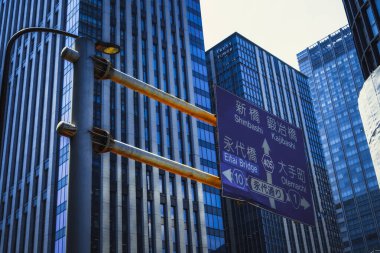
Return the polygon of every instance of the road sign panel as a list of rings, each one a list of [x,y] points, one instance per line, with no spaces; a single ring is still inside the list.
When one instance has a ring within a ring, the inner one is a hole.
[[[309,225],[315,225],[314,211],[309,180],[309,174],[302,131],[298,128],[236,96],[220,87],[216,87],[217,109],[217,119],[219,146],[219,154],[223,196],[245,201],[264,208],[276,213]]]

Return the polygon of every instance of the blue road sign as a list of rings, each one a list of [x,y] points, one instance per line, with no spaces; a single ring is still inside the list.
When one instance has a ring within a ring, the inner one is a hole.
[[[309,225],[315,225],[314,212],[309,179],[309,173],[306,158],[304,141],[301,129],[294,126],[238,97],[219,87],[216,87],[217,109],[217,118],[220,166],[223,196],[245,201],[276,213]]]

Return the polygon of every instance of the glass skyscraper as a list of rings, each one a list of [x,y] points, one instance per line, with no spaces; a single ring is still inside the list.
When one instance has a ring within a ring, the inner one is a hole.
[[[330,182],[332,188],[337,220],[345,252],[370,252],[376,249],[380,249],[380,192],[358,109],[358,94],[364,82],[350,29],[345,26],[301,52],[297,55],[301,71],[309,77],[309,84],[315,110]]]
[[[70,121],[72,80],[72,64],[62,60],[59,55],[62,48],[74,44],[72,39],[50,34],[33,33],[26,35],[18,40],[12,53],[5,135],[3,152],[0,156],[0,252],[65,252],[68,180],[69,139],[57,136],[55,128],[59,120]],[[17,0],[0,2],[0,44],[5,45],[11,35],[24,27],[48,27],[60,29],[96,40],[110,41],[120,45],[122,49],[120,54],[110,57],[116,68],[207,110],[212,110],[207,78],[200,6],[198,0],[65,0],[61,1]],[[224,252],[224,233],[220,194],[217,190],[143,164],[111,154],[93,154],[91,252]],[[94,125],[109,130],[116,139],[214,174],[218,174],[213,127],[109,81],[95,83],[94,110]],[[4,58],[4,52],[0,50],[0,60]]]
[[[341,244],[335,217],[331,191],[328,179],[310,93],[307,81],[307,77],[238,33],[234,33],[207,51],[207,63],[210,86],[218,85],[232,92],[271,113],[302,129],[305,137],[305,146],[310,174],[310,179],[315,210],[316,226],[307,226],[256,207],[231,200],[224,201],[226,240],[226,248],[230,252],[341,252]]]
[[[380,83],[378,77],[380,69],[380,35],[379,31],[380,27],[380,0],[354,0],[356,1],[343,0],[346,13],[353,36],[359,60],[364,77],[366,79],[359,97],[359,108],[361,117],[363,121],[363,125],[377,176],[378,182],[380,186],[380,137],[377,124],[380,113],[379,91]]]
[[[355,44],[360,65],[365,79],[380,65],[380,32],[379,34],[380,26],[380,0],[343,0],[343,2]]]

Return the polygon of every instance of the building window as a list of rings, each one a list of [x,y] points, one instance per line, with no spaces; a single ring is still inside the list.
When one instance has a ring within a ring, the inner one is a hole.
[[[182,178],[181,182],[182,194],[184,199],[187,199],[187,190],[186,183],[186,179]]]
[[[166,244],[167,244],[166,236],[166,232],[165,211],[165,206],[166,205],[162,204],[160,206],[161,225],[161,231],[162,249],[161,253],[165,253],[167,248]]]
[[[146,184],[147,190],[152,190],[151,187],[151,175],[152,177],[151,173],[152,174],[150,170],[147,170],[146,173]]]
[[[159,191],[160,193],[164,193],[164,174],[159,174]]]
[[[198,224],[198,221],[197,212],[193,211],[193,215],[194,229],[194,243],[196,247],[196,252],[199,252],[200,251],[199,242]]]
[[[375,2],[377,11],[377,14],[378,12],[380,16],[380,0],[376,0]]]
[[[185,241],[185,248],[186,248],[185,252],[190,252],[190,248],[188,247],[190,247],[189,243],[190,239],[188,220],[188,210],[184,209],[183,212],[184,227],[185,233],[184,239]]]
[[[169,192],[170,196],[173,196],[175,193],[175,180],[174,176],[169,176]]]
[[[377,27],[373,12],[372,8],[370,5],[366,10],[366,11],[368,18],[369,23],[371,27],[372,35],[373,37],[377,36],[378,32],[378,27]]]
[[[196,184],[192,182],[191,185],[191,190],[190,194],[191,194],[190,196],[192,201],[196,201],[197,200],[196,189]]]
[[[176,214],[175,207],[173,206],[171,206],[170,214],[171,216],[171,236],[173,244],[173,253],[176,253],[177,251],[177,247],[176,232]]]
[[[153,251],[153,233],[152,228],[153,230],[152,223],[152,201],[148,201],[147,203],[148,221],[148,237],[149,253],[152,253]]]

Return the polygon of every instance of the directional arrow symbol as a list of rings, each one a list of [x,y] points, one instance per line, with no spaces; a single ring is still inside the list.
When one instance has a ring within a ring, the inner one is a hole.
[[[310,203],[304,198],[302,198],[300,202],[300,207],[301,205],[304,209],[305,210],[310,207]]]
[[[266,139],[264,139],[264,141],[262,145],[263,150],[264,148],[264,153],[268,155],[269,155],[270,149],[270,148]]]
[[[229,169],[224,171],[223,170],[223,174],[231,183],[232,181],[232,173],[231,169]]]

